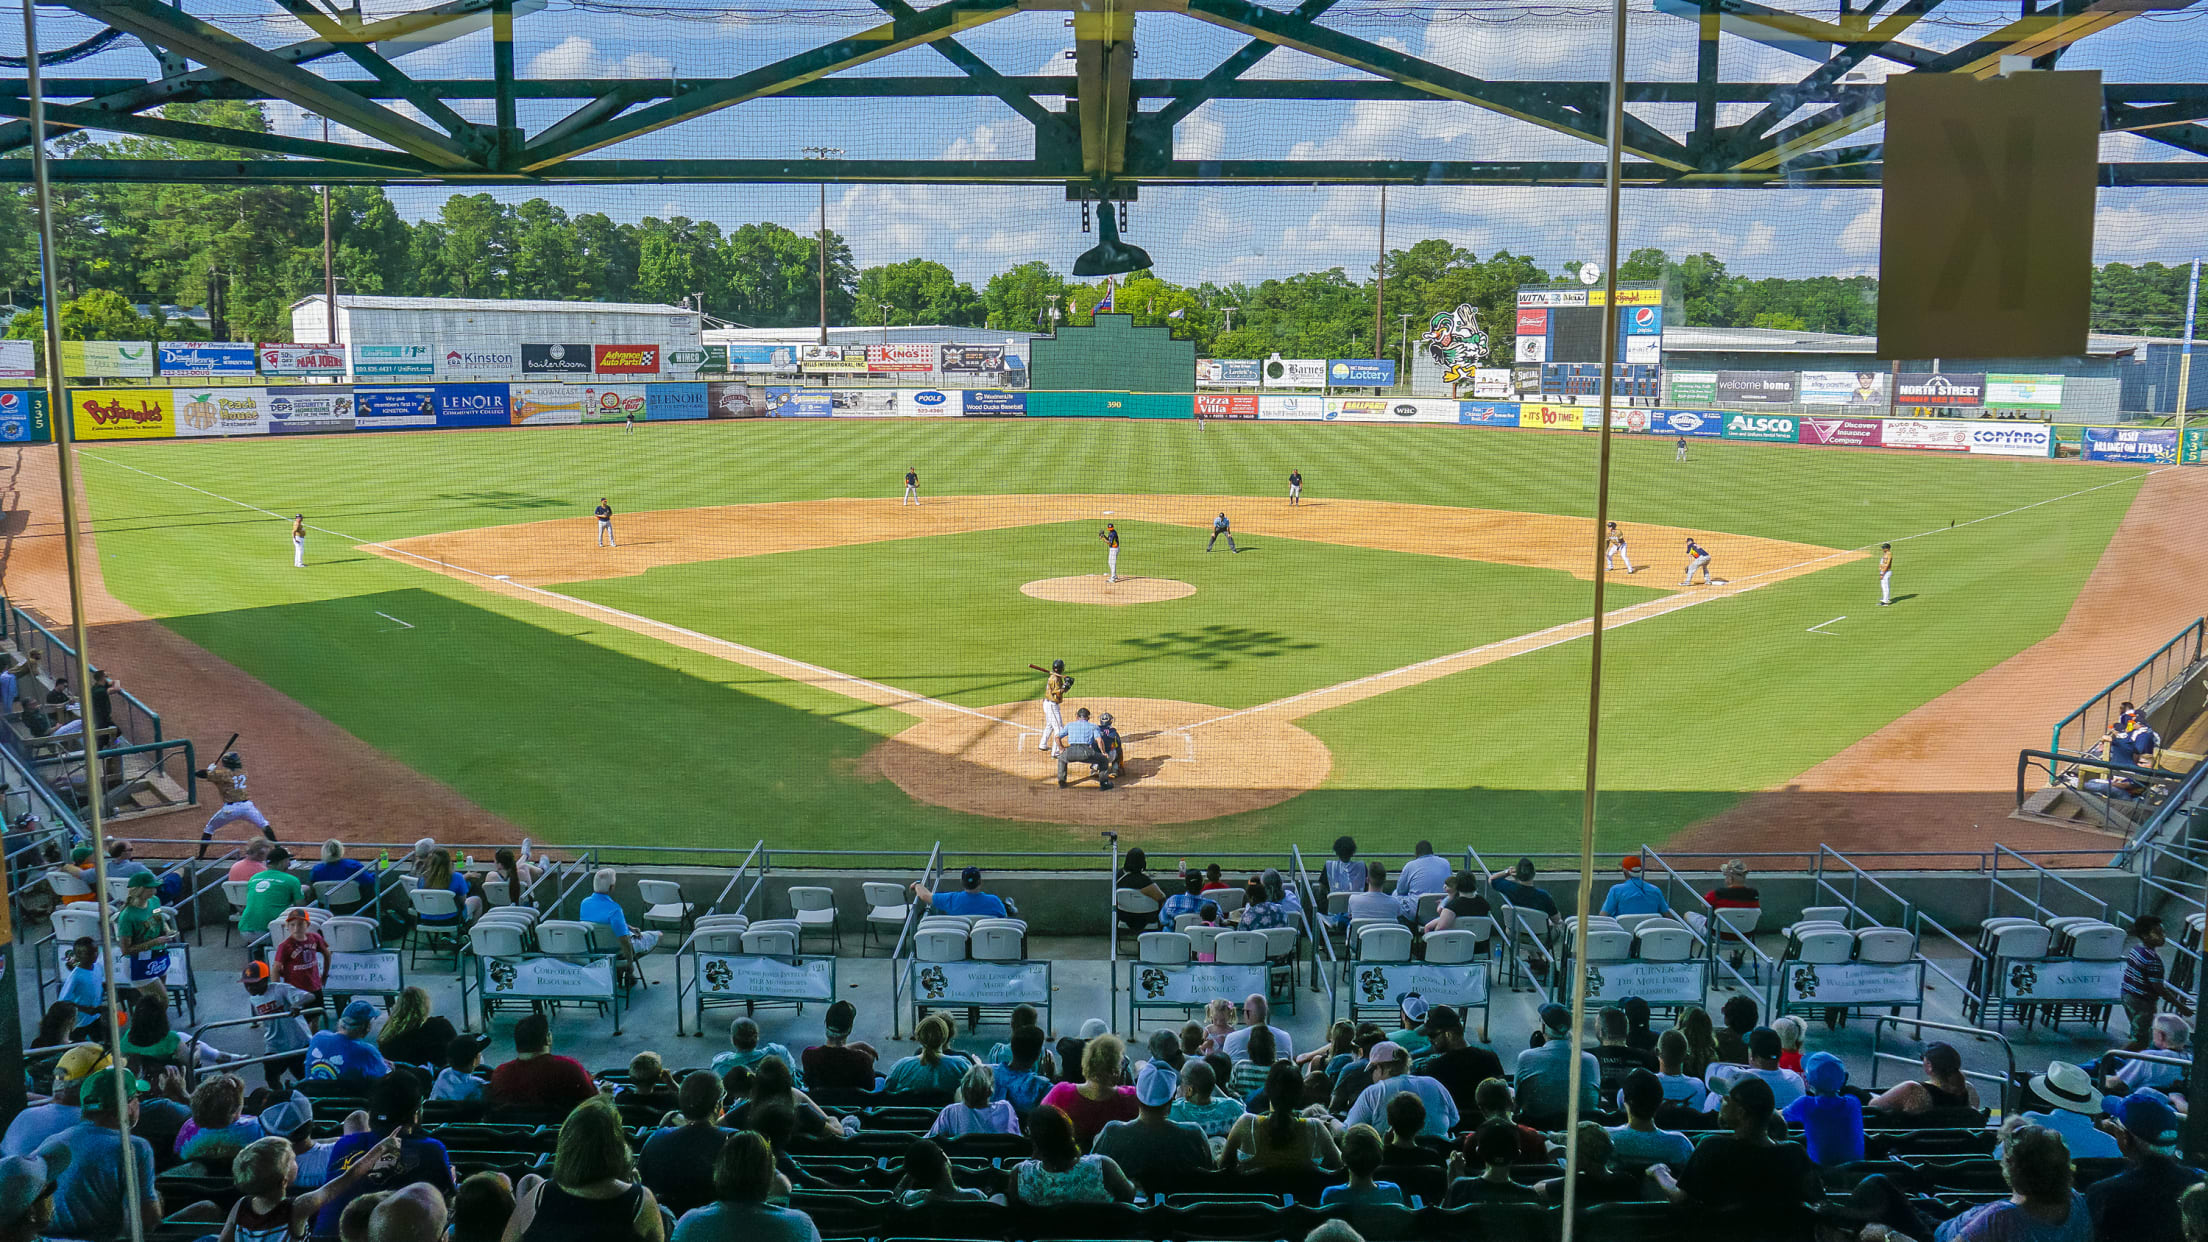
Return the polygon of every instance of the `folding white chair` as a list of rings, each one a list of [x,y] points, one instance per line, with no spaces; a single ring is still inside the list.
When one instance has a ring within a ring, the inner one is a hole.
[[[1866,963],[1881,964],[1897,964],[1907,962],[1914,957],[1917,945],[1916,937],[1907,931],[1897,928],[1878,927],[1861,929],[1856,935],[1855,960]]]
[[[1265,964],[1267,944],[1263,933],[1251,931],[1224,931],[1215,939],[1213,949],[1215,962],[1222,964]]]
[[[1247,892],[1240,888],[1225,888],[1202,894],[1200,899],[1215,903],[1223,917],[1230,917],[1236,912],[1244,909],[1247,903]]]
[[[494,873],[485,877],[482,883],[482,892],[486,907],[493,909],[513,905],[510,882],[501,875]]]
[[[863,882],[862,894],[868,907],[865,922],[865,934],[862,943],[862,957],[867,946],[886,934],[892,937],[901,930],[909,914],[908,890],[899,884],[883,882]]]
[[[344,905],[350,908],[359,906],[367,898],[356,880],[318,881],[311,886],[317,902],[326,907]]]
[[[454,969],[458,969],[461,948],[466,942],[459,900],[451,890],[439,888],[408,889],[408,897],[418,919],[409,930],[406,943],[411,953],[409,968],[418,968],[423,950],[428,949],[434,960],[449,950],[449,959]]]
[[[471,952],[479,958],[510,957],[526,952],[527,926],[507,920],[483,920],[468,929],[468,942]]]
[[[1364,926],[1357,938],[1354,954],[1356,961],[1384,963],[1408,962],[1411,958],[1412,937],[1409,929],[1397,924],[1385,924],[1374,922]]]
[[[250,941],[239,922],[245,908],[248,896],[246,881],[223,880],[221,884],[221,889],[232,914],[225,924],[225,946],[229,944],[232,929],[237,930],[240,936]],[[89,894],[90,889],[74,877],[63,871],[48,872],[49,885],[54,885],[65,878],[82,889],[83,894]],[[55,887],[56,894],[66,896],[60,888]]]
[[[794,957],[801,953],[799,929],[785,925],[754,924],[741,934],[741,943],[745,954]]]
[[[1446,893],[1438,892],[1421,893],[1416,900],[1413,922],[1418,926],[1423,926],[1437,917],[1441,906],[1446,897]]]
[[[1784,934],[1791,934],[1795,926],[1825,922],[1836,923],[1845,927],[1851,912],[1847,906],[1812,906],[1805,907],[1796,923],[1784,930]]]
[[[1294,1011],[1296,994],[1300,984],[1299,956],[1302,939],[1301,929],[1293,926],[1260,929],[1260,934],[1266,938],[1268,964],[1268,992],[1286,1000],[1289,1012]],[[1278,990],[1279,975],[1286,971],[1288,988],[1285,995]]]
[[[1633,955],[1634,939],[1632,934],[1620,928],[1591,927],[1586,936],[1584,963],[1599,964],[1630,961]]]
[[[355,916],[334,916],[323,924],[321,931],[332,953],[372,952],[380,948],[380,928],[374,919]]]
[[[1138,960],[1144,964],[1183,965],[1192,961],[1194,951],[1192,938],[1186,935],[1172,932],[1147,932],[1138,936]]]
[[[997,961],[1019,961],[1023,958],[1025,936],[1024,927],[1013,923],[997,921],[984,921],[977,924],[969,935],[969,954],[974,960]]]
[[[1664,925],[1644,925],[1635,938],[1637,953],[1640,960],[1652,962],[1682,962],[1694,957],[1694,934],[1681,924]]]
[[[1444,965],[1465,964],[1479,961],[1481,956],[1481,938],[1472,931],[1461,926],[1427,934],[1423,941],[1426,963],[1430,965]]]
[[[1787,958],[1810,964],[1838,964],[1851,960],[1855,948],[1856,936],[1843,927],[1827,924],[1798,927],[1790,934]]]
[[[637,920],[647,928],[674,931],[678,936],[688,933],[696,907],[684,895],[680,884],[674,881],[654,879],[638,879],[637,884],[638,894],[646,907]]]
[[[1227,929],[1213,925],[1196,925],[1188,928],[1186,933],[1190,938],[1193,950],[1200,961],[1207,954],[1216,956],[1216,940]]]
[[[833,890],[827,887],[811,886],[794,886],[786,891],[795,920],[800,930],[800,943],[806,933],[818,935],[824,932],[830,936],[833,952],[840,953],[840,930]]]
[[[915,958],[924,962],[944,962],[966,960],[968,938],[964,931],[946,927],[922,928],[915,936]]]
[[[545,920],[536,925],[535,934],[540,951],[556,956],[573,959],[585,959],[594,953],[593,924],[570,920]]]
[[[2107,923],[2097,922],[2089,926],[2072,929],[2069,950],[2071,958],[2078,960],[2118,960],[2122,958],[2125,939],[2124,929]]]

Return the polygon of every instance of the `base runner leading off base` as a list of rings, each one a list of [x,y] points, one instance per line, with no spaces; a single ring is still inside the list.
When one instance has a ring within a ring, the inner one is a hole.
[[[1630,559],[1627,549],[1627,540],[1615,521],[1608,522],[1605,549],[1605,571],[1615,568],[1614,561],[1622,559],[1627,575],[1637,572]]]
[[[1107,548],[1108,582],[1117,582],[1116,569],[1120,545],[1120,537],[1114,524],[1108,522],[1106,527],[1099,534],[1099,538],[1103,541]]]
[[[1064,659],[1054,659],[1051,663],[1051,670],[1047,677],[1042,707],[1045,721],[1045,732],[1039,749],[1057,755],[1063,730],[1062,702],[1074,679],[1064,673]]]
[[[247,777],[241,757],[236,751],[227,751],[221,755],[217,763],[194,772],[194,776],[214,784],[221,793],[223,804],[209,819],[203,829],[197,857],[203,858],[215,831],[229,823],[242,820],[256,826],[271,842],[276,839],[268,821],[251,800],[247,791]]]

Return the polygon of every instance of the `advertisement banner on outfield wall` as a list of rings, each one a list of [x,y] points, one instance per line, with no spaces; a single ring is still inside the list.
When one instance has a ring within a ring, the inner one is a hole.
[[[871,345],[866,347],[867,371],[879,373],[926,373],[935,369],[937,358],[937,347],[933,344],[912,343],[906,344]]]
[[[258,347],[259,370],[265,376],[342,376],[347,370],[347,347],[342,344],[311,344],[261,343]]]
[[[1969,448],[1969,424],[1958,420],[1924,419],[1887,419],[1882,421],[1882,447],[1940,451],[1967,452]]]
[[[725,374],[728,369],[728,354],[726,345],[703,345],[698,347],[670,346],[661,353],[662,373],[668,375],[693,376],[703,373]]]
[[[1287,388],[1319,388],[1325,386],[1327,369],[1325,361],[1316,359],[1286,359],[1276,356],[1266,359],[1261,368],[1264,386]]]
[[[937,394],[947,398],[941,406],[914,412],[933,414],[958,414],[969,417],[1024,417],[1028,412],[1029,393],[993,389]],[[921,398],[929,395],[930,389],[908,395],[913,403],[918,404]]]
[[[37,379],[36,352],[33,341],[27,340],[0,340],[0,378],[11,379]]]
[[[1677,404],[1707,405],[1716,403],[1718,376],[1717,372],[1671,371],[1665,376],[1668,400]]]
[[[150,439],[169,438],[175,433],[173,390],[168,389],[100,388],[71,390],[70,396],[74,436],[81,440]]]
[[[1426,422],[1457,423],[1460,402],[1440,399],[1382,398],[1327,398],[1325,420],[1332,421],[1376,422]]]
[[[1259,416],[1261,420],[1299,421],[1306,420],[1323,420],[1326,415],[1326,404],[1323,398],[1316,396],[1282,396],[1266,395],[1259,399]]]
[[[433,386],[437,426],[441,428],[472,428],[510,425],[509,387],[503,383],[446,383]]]
[[[1457,423],[1464,425],[1491,427],[1518,427],[1520,418],[1520,407],[1518,403],[1507,401],[1459,401]]]
[[[1794,404],[1798,391],[1797,374],[1792,372],[1746,371],[1719,371],[1716,375],[1716,393],[1712,403],[1721,405]]]
[[[1578,406],[1549,403],[1525,402],[1520,404],[1518,425],[1524,428],[1562,430],[1580,430],[1585,429],[1587,416]]]
[[[1902,406],[1977,407],[1984,405],[1986,377],[1983,373],[1903,373],[1898,376],[1895,391],[1895,404]]]
[[[1984,406],[2008,409],[2059,409],[2062,403],[2064,376],[2049,374],[2030,375],[2008,374],[1989,374],[1985,377]]]
[[[894,417],[903,413],[898,390],[885,388],[830,389],[831,408],[835,417]]]
[[[437,425],[434,389],[428,386],[363,386],[354,388],[354,405],[355,429],[366,431],[433,427]]]
[[[1507,368],[1481,368],[1475,370],[1469,396],[1477,400],[1513,400],[1517,395],[1511,370]]]
[[[178,342],[158,344],[156,356],[158,371],[165,376],[209,377],[214,376],[246,376],[256,374],[256,354],[253,344],[228,342]]]
[[[1261,364],[1258,360],[1210,359],[1197,359],[1195,384],[1199,387],[1256,387],[1262,383]]]
[[[510,386],[510,419],[513,426],[573,425],[581,422],[585,400],[586,386],[558,384],[518,384]]]
[[[355,377],[372,379],[429,378],[436,374],[436,357],[431,346],[424,344],[361,344],[352,351]]]
[[[801,347],[792,345],[756,344],[735,343],[727,346],[727,370],[732,373],[751,374],[795,374],[799,369],[798,352]]]
[[[1798,438],[1798,419],[1792,416],[1769,415],[1731,414],[1726,417],[1721,433],[1724,438],[1771,442],[1796,442]]]
[[[353,431],[355,425],[355,403],[350,387],[331,385],[299,385],[268,388],[266,405],[269,431],[275,434],[303,434]]]
[[[41,389],[0,389],[0,443],[44,442],[51,439],[51,428],[47,410],[47,394]]]
[[[2178,438],[2176,429],[2138,429],[2090,426],[2085,428],[2082,455],[2085,460],[2149,464],[2172,464],[2177,458]]]
[[[1881,421],[1876,419],[1821,417],[1802,417],[1799,427],[1799,442],[1803,444],[1846,447],[1879,447],[1882,442]]]
[[[708,385],[701,382],[669,382],[646,385],[645,417],[652,421],[701,420],[708,418]]]
[[[720,381],[706,383],[708,418],[716,420],[758,418],[765,417],[767,413],[766,390],[764,386],[746,381]]]
[[[1000,380],[1009,368],[1005,347],[1001,345],[942,344],[938,346],[938,369],[946,378],[963,377],[952,382],[963,382]]]
[[[599,375],[654,376],[660,373],[663,350],[662,346],[647,344],[599,344],[593,346],[593,369]]]
[[[1720,411],[1676,409],[1656,409],[1651,411],[1650,433],[1664,436],[1721,437],[1725,413]]]
[[[1334,359],[1327,362],[1327,383],[1334,387],[1393,387],[1396,381],[1396,362],[1391,359]]]
[[[1817,406],[1883,407],[1887,404],[1888,376],[1878,372],[1850,372],[1806,371],[1799,374],[1799,404]]]
[[[646,418],[647,392],[653,385],[641,384],[597,385],[567,385],[572,389],[578,389],[584,394],[580,409],[582,423],[610,423]]]
[[[1198,417],[1214,419],[1258,419],[1260,398],[1254,394],[1199,394],[1194,397],[1194,409]]]
[[[181,437],[267,434],[266,389],[249,387],[200,389],[177,387],[173,395],[176,434]]]
[[[1515,361],[1521,364],[1536,364],[1545,363],[1548,359],[1547,347],[1549,338],[1545,336],[1518,336],[1516,340]]]
[[[70,377],[97,378],[151,378],[154,373],[154,348],[150,341],[63,341],[61,348],[64,375]]]
[[[802,370],[811,373],[864,373],[868,370],[864,347],[851,347],[818,344],[799,346],[799,362]]]
[[[2052,455],[2054,439],[2052,426],[2042,424],[1994,422],[1970,424],[1968,432],[1969,451],[1974,454],[2044,458]]]
[[[767,417],[778,418],[825,418],[833,415],[832,400],[828,391],[823,389],[771,386],[766,389]]]
[[[2208,429],[2200,428],[2188,428],[2183,432],[2182,461],[2187,464],[2200,464],[2208,453]]]
[[[962,399],[976,394],[953,390],[936,389],[899,390],[899,404],[901,412],[910,416],[925,417],[955,417],[968,412],[994,412],[975,410],[969,411]]]
[[[529,377],[588,377],[593,371],[593,356],[591,346],[586,343],[563,343],[531,344],[525,343],[520,346],[520,371]]]
[[[510,346],[447,345],[439,355],[439,376],[462,381],[518,375],[522,370],[519,348]]]

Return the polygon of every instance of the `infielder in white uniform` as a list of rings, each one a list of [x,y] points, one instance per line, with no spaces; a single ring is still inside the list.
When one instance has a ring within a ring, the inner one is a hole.
[[[1891,577],[1893,561],[1893,555],[1890,542],[1881,544],[1881,556],[1879,562],[1879,583],[1881,596],[1880,605],[1886,606],[1891,604]]]
[[[1622,560],[1627,574],[1637,572],[1630,559],[1627,549],[1627,542],[1615,521],[1607,523],[1607,541],[1605,549],[1605,571],[1614,568],[1613,560]]]
[[[304,568],[304,553],[306,533],[303,521],[303,512],[294,516],[291,533],[294,546],[294,566]]]
[[[197,856],[203,860],[215,831],[229,823],[242,820],[257,828],[272,842],[276,839],[268,821],[251,800],[247,792],[247,778],[240,755],[233,750],[221,754],[218,763],[196,771],[194,775],[215,785],[222,795],[223,803],[204,826]]]
[[[1055,756],[1060,752],[1063,729],[1062,702],[1074,679],[1064,673],[1064,659],[1054,659],[1047,677],[1044,699],[1042,704],[1045,721],[1045,731],[1039,750],[1048,751]]]
[[[1685,577],[1681,586],[1691,586],[1697,569],[1702,573],[1704,585],[1711,585],[1715,582],[1709,571],[1710,553],[1700,545],[1691,536],[1686,539],[1687,564]]]

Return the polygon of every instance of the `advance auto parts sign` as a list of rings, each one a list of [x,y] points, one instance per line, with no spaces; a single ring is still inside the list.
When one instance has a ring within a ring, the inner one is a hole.
[[[594,349],[594,369],[600,374],[639,375],[657,375],[660,371],[661,347],[657,345],[596,345]]]
[[[1798,438],[1798,419],[1792,416],[1733,414],[1726,417],[1721,433],[1723,438],[1772,442],[1796,442]]]

